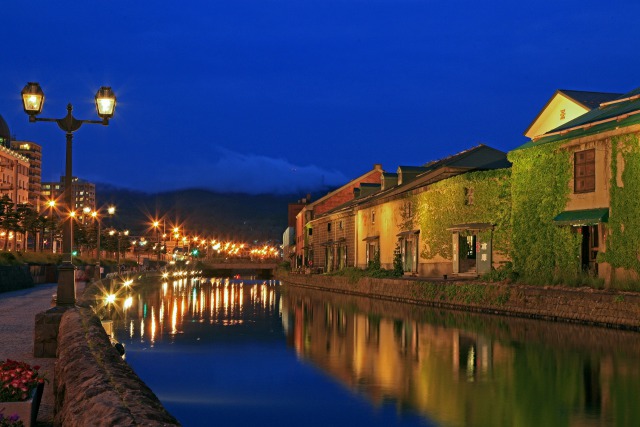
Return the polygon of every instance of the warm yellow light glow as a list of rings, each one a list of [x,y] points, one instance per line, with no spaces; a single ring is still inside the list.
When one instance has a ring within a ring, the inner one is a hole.
[[[40,108],[40,104],[42,97],[35,95],[29,95],[24,97],[25,102],[27,110],[34,111],[38,111]]]
[[[56,201],[54,200],[49,200],[47,203],[47,205],[51,208],[55,207],[56,203]]]
[[[107,212],[108,210],[108,214],[113,215],[114,215],[116,211],[116,207],[114,206],[109,206]]]
[[[160,224],[159,221],[154,221],[153,223],[153,227],[155,227],[155,228],[159,227]]]
[[[92,213],[91,211],[91,216],[94,218],[96,218],[98,214],[98,212],[97,211],[93,211]]]
[[[114,294],[108,294],[105,299],[106,303],[110,304],[114,303],[116,299],[116,295]]]
[[[113,104],[115,104],[115,100],[108,98],[98,98],[98,109],[100,110],[101,114],[106,114],[106,112],[110,112],[113,111]]]
[[[123,306],[125,310],[132,307],[133,301],[132,297],[130,296],[125,299],[124,304]]]
[[[126,280],[123,284],[123,286],[128,287],[129,287],[133,284],[133,280],[129,279],[130,280]]]

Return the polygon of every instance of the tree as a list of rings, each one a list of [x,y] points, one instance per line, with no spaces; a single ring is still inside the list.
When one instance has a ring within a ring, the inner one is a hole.
[[[30,233],[34,236],[34,251],[36,251],[36,241],[35,236],[37,235],[39,228],[39,218],[38,214],[30,204],[19,204],[16,211],[17,212],[19,221],[19,230],[23,235],[23,239],[24,243],[23,247],[23,251],[28,250],[28,237]]]
[[[9,231],[7,227],[7,220],[11,211],[13,207],[13,203],[10,197],[5,194],[0,199],[0,229],[5,230],[4,249],[6,252],[8,244],[8,239]]]
[[[400,277],[404,275],[404,267],[402,257],[401,246],[401,242],[397,242],[396,247],[394,251],[393,266],[393,272],[395,276]]]

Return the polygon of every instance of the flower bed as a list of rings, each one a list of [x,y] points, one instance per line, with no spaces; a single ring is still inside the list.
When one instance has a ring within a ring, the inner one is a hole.
[[[31,426],[35,421],[45,378],[38,372],[39,366],[31,366],[24,362],[15,361],[7,359],[6,361],[0,361],[0,427],[12,426]]]

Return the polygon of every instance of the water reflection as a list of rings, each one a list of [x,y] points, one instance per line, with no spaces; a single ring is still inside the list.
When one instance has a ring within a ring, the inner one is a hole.
[[[636,403],[640,388],[640,341],[637,333],[605,330],[571,325],[440,311],[404,304],[386,302],[289,287],[283,309],[283,321],[289,341],[301,358],[311,361],[351,389],[366,396],[376,405],[393,400],[399,410],[417,411],[446,426],[575,426],[640,425],[640,410]]]
[[[581,426],[640,425],[640,408],[636,402],[640,391],[640,337],[637,333],[451,311],[285,286],[283,293],[275,281],[250,282],[172,276],[168,281],[146,286],[132,286],[122,298],[119,310],[111,310],[119,340],[125,341],[134,368],[161,398],[185,425],[199,425],[198,420],[219,417],[220,425],[259,425],[269,412],[279,425],[425,425],[434,421],[441,426]],[[189,376],[191,367],[207,365],[194,376]],[[391,407],[391,418],[382,420],[380,416]],[[291,413],[309,418],[302,424]],[[234,405],[210,403],[233,401]],[[322,368],[309,371],[310,364]]]
[[[251,307],[252,311],[257,310],[266,314],[276,312],[276,281],[233,280],[221,278],[206,279],[185,277],[168,282],[163,282],[160,288],[155,286],[131,287],[121,298],[123,302],[118,309],[102,313],[103,316],[109,316],[121,324],[121,328],[128,331],[129,338],[139,335],[140,342],[148,342],[152,348],[158,341],[174,340],[177,335],[183,334],[185,324],[194,322],[221,325],[236,325],[245,323],[243,316],[245,307]],[[245,283],[251,286],[248,294],[244,293]]]

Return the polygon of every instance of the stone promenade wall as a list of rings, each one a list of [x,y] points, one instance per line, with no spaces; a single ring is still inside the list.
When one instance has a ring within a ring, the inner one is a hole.
[[[22,289],[34,287],[34,281],[30,273],[28,265],[20,265],[16,266],[0,266],[0,292],[12,291]]]
[[[279,278],[282,282],[341,293],[454,309],[531,318],[580,323],[640,331],[640,295],[636,293],[595,290],[588,288],[542,287],[474,282],[462,282],[446,281],[432,282],[397,279],[385,279],[363,278],[354,283],[344,276],[300,275],[290,274]]]
[[[155,395],[123,360],[111,344],[99,320],[90,308],[76,307],[66,311],[62,317],[58,339],[58,351],[54,378],[55,414],[54,425],[67,427],[96,426],[175,426],[180,425],[177,420],[166,411]]]

